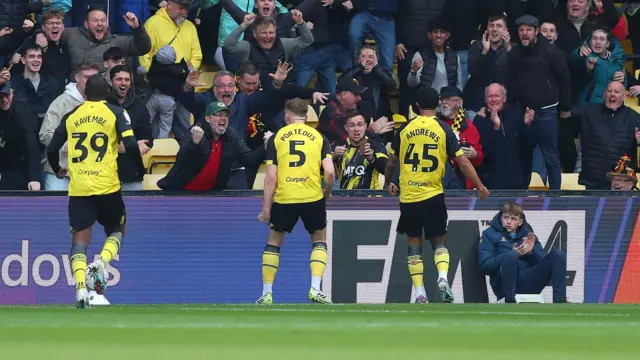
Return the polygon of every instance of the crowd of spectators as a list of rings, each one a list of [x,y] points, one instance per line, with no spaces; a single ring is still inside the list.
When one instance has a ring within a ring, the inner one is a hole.
[[[393,134],[395,113],[410,121],[415,112],[412,96],[420,87],[433,87],[441,96],[438,118],[453,129],[465,154],[490,189],[527,190],[534,172],[540,174],[550,189],[561,189],[562,173],[579,173],[579,183],[592,190],[635,188],[640,115],[625,104],[626,98],[640,96],[640,82],[628,70],[623,43],[628,39],[640,49],[640,4],[626,3],[619,7],[611,0],[191,0],[138,1],[0,0],[0,190],[66,190],[69,179],[57,179],[42,154],[63,117],[84,102],[84,84],[91,75],[101,72],[111,83],[110,102],[128,110],[141,154],[151,151],[155,140],[173,137],[181,144],[174,168],[159,186],[171,190],[251,189],[264,155],[266,140],[283,125],[286,99],[307,98],[319,117],[317,128],[330,140],[339,171],[336,185],[344,189],[376,188],[386,161],[386,146]],[[124,190],[141,190],[142,178],[121,145],[118,164]],[[472,189],[453,162],[447,165],[444,183],[447,189]],[[203,70],[215,71],[212,88],[201,92]],[[67,168],[69,144],[61,149],[60,165]]]

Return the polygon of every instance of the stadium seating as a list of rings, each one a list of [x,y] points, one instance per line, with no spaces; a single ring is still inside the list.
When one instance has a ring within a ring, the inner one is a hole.
[[[166,174],[173,165],[175,161],[179,148],[179,143],[174,139],[169,138],[165,139],[158,139],[154,140],[154,145],[150,151],[143,157],[143,163],[149,174],[155,173],[156,174]]]
[[[143,180],[143,184],[144,190],[159,190],[161,189],[157,186],[157,182],[164,177],[165,177],[166,174],[145,174]]]
[[[585,190],[585,186],[578,184],[579,173],[564,173],[562,174],[561,185],[561,190],[571,190],[569,191]]]
[[[315,128],[317,127],[317,124],[319,120],[319,118],[312,106],[308,106],[307,119],[307,124]]]
[[[263,190],[264,188],[264,182],[266,174],[266,164],[262,163],[259,168],[255,178],[253,186],[253,190]]]
[[[549,186],[545,185],[541,177],[538,173],[534,172],[532,174],[531,181],[529,186],[529,190],[549,190]]]

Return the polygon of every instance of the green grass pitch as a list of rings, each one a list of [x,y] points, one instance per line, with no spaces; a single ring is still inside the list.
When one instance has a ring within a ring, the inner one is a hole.
[[[534,359],[539,360],[562,359],[638,359],[640,340],[640,306],[592,305],[523,305],[428,304],[424,305],[284,305],[263,307],[251,305],[113,306],[81,310],[70,307],[39,306],[35,307],[0,307],[0,359],[48,360],[67,359],[112,360],[139,359],[161,360],[226,359],[299,359],[303,360],[378,359]]]

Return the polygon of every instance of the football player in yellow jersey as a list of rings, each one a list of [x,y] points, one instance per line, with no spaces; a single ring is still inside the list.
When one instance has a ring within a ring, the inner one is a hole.
[[[454,300],[448,280],[449,254],[445,244],[445,235],[447,231],[447,213],[442,180],[449,157],[454,158],[464,175],[471,180],[479,191],[479,198],[484,199],[489,196],[489,192],[480,180],[473,166],[463,153],[456,137],[448,125],[436,119],[436,109],[439,103],[438,93],[430,87],[419,89],[415,97],[421,114],[396,131],[385,171],[385,187],[392,196],[398,192],[398,186],[391,182],[396,163],[400,158],[400,217],[396,232],[408,235],[408,265],[416,296],[416,303],[427,303],[423,279],[422,236],[430,240],[434,253],[434,260],[439,274],[437,283],[441,293],[443,302],[450,303]]]
[[[328,256],[326,242],[326,210],[325,199],[331,197],[331,191],[335,178],[335,172],[328,140],[315,129],[305,124],[308,105],[305,101],[297,98],[288,101],[285,108],[285,120],[288,125],[282,128],[268,140],[266,157],[267,173],[265,178],[263,207],[258,219],[269,223],[270,228],[268,240],[263,253],[262,264],[263,288],[262,296],[255,302],[259,304],[273,304],[272,287],[278,267],[280,247],[286,232],[291,232],[300,218],[311,236],[312,246],[310,265],[312,277],[308,300],[318,303],[331,303],[327,296],[321,291],[321,282]],[[324,172],[325,189],[321,184],[321,168]]]
[[[89,278],[95,280],[95,289],[98,294],[102,294],[106,287],[108,278],[107,265],[117,254],[121,246],[125,230],[126,214],[124,203],[120,191],[120,182],[117,169],[118,145],[121,139],[128,154],[138,154],[138,164],[140,171],[144,171],[138,145],[133,135],[128,115],[123,109],[106,103],[109,86],[103,75],[95,74],[87,80],[85,90],[86,102],[65,116],[56,130],[47,151],[47,155],[53,170],[60,179],[68,173],[70,177],[68,213],[72,236],[71,265],[76,282],[76,298],[79,309],[89,307],[89,296],[85,281]],[[107,236],[99,259],[90,265],[88,275],[86,250],[91,238],[92,226],[96,220],[102,225]],[[69,169],[59,168],[59,151],[68,141]]]

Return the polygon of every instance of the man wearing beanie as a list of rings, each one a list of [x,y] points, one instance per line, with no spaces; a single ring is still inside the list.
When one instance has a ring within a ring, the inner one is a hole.
[[[532,132],[534,143],[540,147],[548,173],[549,188],[553,190],[560,190],[561,180],[561,174],[558,147],[558,111],[563,121],[571,116],[571,82],[568,68],[563,53],[539,34],[539,20],[529,14],[516,19],[516,25],[518,29],[518,44],[508,53],[508,62],[507,91],[510,100],[517,102],[523,110],[535,112],[532,124]]]

